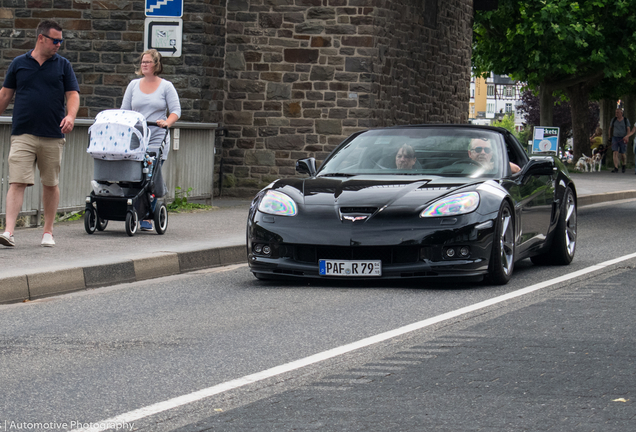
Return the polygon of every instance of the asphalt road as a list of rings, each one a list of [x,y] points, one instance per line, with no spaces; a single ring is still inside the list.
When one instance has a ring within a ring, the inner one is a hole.
[[[67,430],[113,418],[139,430],[225,431],[344,430],[489,430],[628,431],[636,418],[634,403],[636,344],[633,319],[634,259],[597,269],[592,266],[636,251],[636,233],[633,228],[636,200],[587,207],[579,210],[579,239],[575,260],[569,267],[535,267],[527,260],[517,264],[512,281],[504,287],[458,283],[397,285],[384,282],[352,284],[301,281],[285,284],[256,282],[245,266],[226,267],[43,299],[27,303],[0,306],[0,430],[16,430],[20,426],[42,426],[31,430]],[[560,282],[522,296],[497,303],[300,367],[256,378],[251,375],[416,323],[577,271],[591,271],[573,280]],[[174,399],[248,376],[243,384],[178,406]],[[163,402],[162,409],[151,415],[152,408]],[[130,414],[145,407],[146,413]]]

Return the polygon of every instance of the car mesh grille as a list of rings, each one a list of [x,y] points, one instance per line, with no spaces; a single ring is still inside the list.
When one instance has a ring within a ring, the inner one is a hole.
[[[351,260],[381,260],[383,265],[405,263],[411,263],[418,262],[419,258],[419,246],[379,247],[340,247],[308,246],[295,246],[293,257],[297,261],[309,263],[318,263],[318,259]],[[290,251],[289,246],[286,250]]]

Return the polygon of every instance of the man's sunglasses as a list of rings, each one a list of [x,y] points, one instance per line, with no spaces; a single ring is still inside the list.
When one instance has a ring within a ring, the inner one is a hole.
[[[40,34],[43,36],[51,40],[54,45],[60,44],[61,45],[63,43],[64,39],[59,39],[53,38],[45,34]]]
[[[481,153],[483,149],[483,151],[487,154],[490,154],[491,152],[491,148],[489,147],[476,147],[470,150],[473,151],[477,153]]]

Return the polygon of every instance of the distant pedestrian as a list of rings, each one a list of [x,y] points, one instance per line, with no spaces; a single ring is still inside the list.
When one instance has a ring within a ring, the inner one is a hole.
[[[613,153],[614,170],[611,172],[616,173],[619,171],[619,158],[622,162],[622,171],[624,174],[626,167],[626,147],[629,137],[636,131],[636,127],[632,131],[630,121],[623,115],[623,110],[617,107],[616,112],[616,117],[611,120],[609,131],[609,139],[611,142],[611,146]]]
[[[603,142],[603,136],[602,129],[601,127],[597,127],[594,132],[590,138],[590,148],[594,154],[594,150],[598,148]]]
[[[65,143],[64,134],[72,131],[79,106],[79,87],[70,62],[57,54],[63,42],[62,29],[55,21],[46,20],[39,23],[36,30],[36,44],[34,49],[15,58],[8,68],[0,95],[0,115],[4,112],[15,95],[12,124],[11,147],[8,160],[9,164],[9,187],[7,195],[5,232],[0,235],[0,244],[7,246],[15,246],[14,230],[23,201],[26,188],[34,184],[36,163],[39,170],[43,188],[42,199],[44,210],[44,233],[41,241],[42,246],[55,246],[52,233],[60,194],[58,185],[63,149]]]

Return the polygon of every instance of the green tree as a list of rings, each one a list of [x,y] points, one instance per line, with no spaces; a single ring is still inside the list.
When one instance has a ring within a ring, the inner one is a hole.
[[[630,80],[633,60],[636,56],[636,0],[589,0],[577,2],[569,0],[499,0],[497,9],[490,11],[479,11],[475,12],[474,33],[473,66],[475,74],[484,74],[491,71],[498,74],[508,74],[514,79],[526,82],[531,89],[539,89],[541,108],[541,125],[552,126],[553,95],[561,91],[569,98],[572,115],[572,123],[575,157],[590,149],[586,124],[588,103],[591,92],[603,82],[626,82]]]
[[[515,118],[513,113],[508,113],[499,121],[495,121],[491,123],[492,126],[501,127],[506,129],[518,137],[518,134],[515,128]]]

